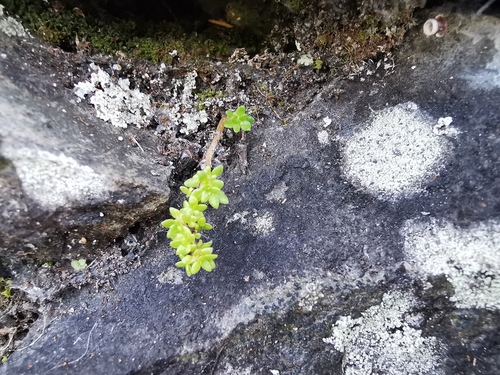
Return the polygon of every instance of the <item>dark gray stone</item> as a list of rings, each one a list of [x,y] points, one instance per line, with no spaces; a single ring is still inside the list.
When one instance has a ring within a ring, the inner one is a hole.
[[[233,165],[224,174],[230,204],[207,216],[215,228],[210,234],[219,257],[214,272],[198,274],[190,278],[174,267],[175,257],[161,231],[140,268],[116,280],[111,291],[89,289],[68,297],[57,307],[57,314],[39,319],[24,341],[25,349],[14,353],[0,370],[3,374],[81,374],[92,373],[125,374],[498,374],[500,370],[499,328],[500,274],[500,147],[499,108],[500,96],[500,23],[496,18],[455,15],[450,16],[450,33],[443,39],[425,38],[420,30],[413,30],[395,56],[377,67],[368,65],[361,75],[344,84],[338,96],[338,81],[324,86],[308,106],[285,127],[273,117],[262,118],[248,135],[248,173],[244,175]]]
[[[44,261],[68,259],[75,259],[77,255],[91,258],[110,241],[121,235],[134,224],[165,210],[169,197],[168,183],[170,170],[154,162],[157,151],[154,143],[145,143],[139,148],[134,141],[127,138],[133,135],[141,141],[142,129],[122,130],[89,115],[94,110],[75,103],[76,96],[66,88],[64,80],[56,74],[50,74],[50,67],[37,67],[27,63],[15,50],[16,41],[1,33],[0,38],[5,56],[0,67],[0,137],[0,211],[2,219],[0,225],[0,250],[4,261],[17,263],[27,257]],[[34,48],[40,49],[33,40]]]

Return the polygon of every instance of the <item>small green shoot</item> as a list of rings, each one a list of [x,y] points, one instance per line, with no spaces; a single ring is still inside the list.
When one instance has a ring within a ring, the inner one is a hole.
[[[321,69],[323,65],[323,61],[320,59],[316,59],[315,62],[315,69],[317,70],[321,70]]]
[[[225,122],[225,127],[233,129],[236,133],[240,131],[240,128],[245,131],[251,130],[251,127],[254,122],[254,118],[245,113],[245,106],[239,106],[236,111],[230,110],[226,111],[227,120]]]
[[[11,288],[12,280],[8,278],[0,278],[0,290],[2,290],[0,293],[0,295],[6,298],[7,299],[11,297],[12,296],[11,292]]]
[[[172,239],[171,243],[171,247],[175,249],[181,261],[176,263],[176,267],[185,268],[188,276],[195,274],[202,268],[208,272],[212,271],[215,267],[214,261],[218,255],[212,254],[213,248],[211,247],[212,241],[204,243],[200,238],[201,237],[200,230],[212,230],[212,226],[207,222],[203,212],[207,209],[207,205],[203,204],[208,202],[213,208],[218,208],[220,204],[225,204],[229,203],[228,198],[222,190],[224,183],[216,178],[223,173],[223,166],[221,165],[212,170],[210,166],[205,167],[202,171],[198,171],[193,177],[185,181],[184,185],[180,189],[187,196],[188,200],[184,201],[182,209],[170,208],[170,212],[173,219],[168,219],[162,222],[163,226],[168,229],[167,238]]]
[[[77,272],[82,270],[86,268],[87,267],[86,260],[82,258],[77,260],[72,260],[71,265]]]

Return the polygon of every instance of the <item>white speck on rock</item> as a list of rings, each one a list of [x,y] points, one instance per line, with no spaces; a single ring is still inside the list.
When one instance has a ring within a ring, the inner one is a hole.
[[[323,131],[318,132],[317,136],[319,143],[323,146],[325,146],[329,144],[330,143],[329,139],[329,135],[327,131],[325,130],[321,130]]]
[[[398,375],[410,375],[439,374],[438,340],[433,337],[423,337],[420,330],[414,328],[415,319],[408,316],[417,303],[414,296],[408,293],[392,292],[384,295],[381,303],[371,307],[361,313],[361,317],[354,319],[349,316],[341,316],[333,326],[331,337],[322,339],[325,343],[333,345],[337,351],[344,352],[344,375],[368,375],[375,374]]]
[[[221,369],[222,373],[222,375],[252,375],[254,372],[252,367],[243,368],[239,367],[234,367],[229,363],[225,363],[225,367]]]
[[[442,118],[439,118],[436,124],[433,128],[434,135],[435,134],[440,135],[444,135],[448,136],[455,137],[460,133],[458,129],[455,128],[450,126],[453,120],[452,117],[446,117]]]
[[[310,66],[314,64],[314,60],[312,56],[309,54],[304,54],[299,57],[297,61],[297,64],[305,66]]]
[[[246,224],[247,222],[246,216],[250,213],[248,211],[244,211],[240,213],[239,212],[235,213],[231,218],[227,220],[227,224],[226,225],[231,223],[234,222],[240,221],[242,224]]]
[[[446,138],[433,133],[433,126],[437,122],[418,109],[415,103],[410,102],[381,110],[375,114],[371,123],[367,128],[348,139],[343,151],[345,162],[344,172],[351,181],[383,199],[393,200],[405,196],[420,192],[425,181],[435,176],[442,167],[447,154],[451,148],[451,144]]]
[[[412,265],[415,272],[425,280],[431,275],[445,275],[449,282],[453,285],[455,293],[450,299],[460,308],[484,308],[493,310],[500,309],[500,223],[496,221],[490,221],[476,224],[466,229],[457,228],[447,222],[441,222],[434,219],[426,222],[408,221],[401,231],[405,239],[404,250],[407,261]]]
[[[332,122],[332,121],[328,116],[324,118],[323,119],[324,125],[323,125],[325,128],[329,126]]]
[[[184,273],[177,268],[171,267],[157,276],[157,280],[162,284],[170,284],[179,285],[183,283],[182,276],[183,274]]]
[[[256,217],[253,226],[255,230],[256,233],[260,235],[265,235],[275,230],[273,223],[274,222],[273,217],[270,212],[266,212]]]

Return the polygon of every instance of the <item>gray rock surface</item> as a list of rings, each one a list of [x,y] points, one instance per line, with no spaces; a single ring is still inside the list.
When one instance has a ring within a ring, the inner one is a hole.
[[[215,228],[211,233],[218,257],[215,271],[188,278],[174,266],[175,257],[161,231],[140,268],[118,279],[110,290],[76,293],[58,304],[58,316],[46,315],[29,331],[23,350],[17,350],[0,370],[3,374],[282,374],[498,374],[500,370],[499,328],[500,324],[500,144],[500,86],[496,80],[500,74],[499,19],[484,16],[476,17],[453,14],[449,17],[450,31],[444,39],[427,38],[415,28],[392,59],[344,84],[340,95],[335,95],[339,82],[333,82],[315,96],[309,106],[285,126],[271,117],[262,119],[248,135],[248,174],[244,175],[236,167],[225,172],[226,190],[231,204],[208,215]]]
[[[45,66],[34,68],[15,52],[16,40],[0,34],[4,58],[0,65],[0,134],[1,138],[0,149],[0,211],[2,219],[0,226],[0,249],[3,259],[13,263],[27,257],[43,261],[67,259],[74,259],[78,256],[91,257],[104,245],[121,235],[131,226],[164,210],[169,199],[169,170],[152,162],[157,152],[151,146],[137,147],[127,137],[140,134],[140,129],[127,133],[89,115],[91,110],[75,103],[76,97],[65,86],[64,80]],[[34,48],[39,48],[33,39]]]

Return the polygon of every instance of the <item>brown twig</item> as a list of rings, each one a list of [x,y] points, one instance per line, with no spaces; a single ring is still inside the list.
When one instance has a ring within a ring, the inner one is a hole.
[[[141,150],[142,152],[146,152],[144,150],[138,142],[133,136],[130,136],[129,139],[135,143]]]
[[[224,116],[220,120],[211,143],[205,154],[205,158],[204,156],[206,166],[207,166],[211,167],[211,163],[215,149],[217,145],[223,134],[224,126],[225,122],[227,118],[228,117]]]

